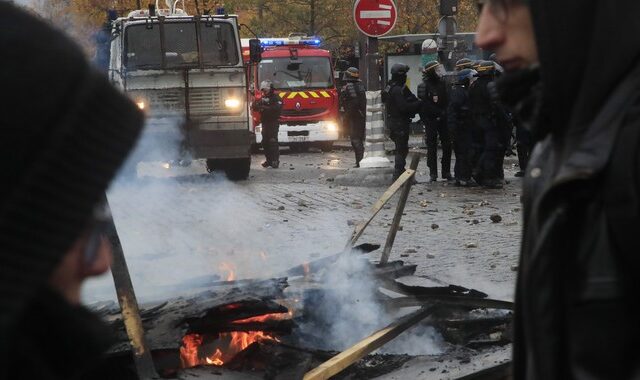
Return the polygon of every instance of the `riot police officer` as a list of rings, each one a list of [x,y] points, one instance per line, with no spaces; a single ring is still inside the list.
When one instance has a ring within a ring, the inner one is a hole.
[[[462,58],[456,62],[455,71],[459,72],[465,69],[471,69],[474,65],[474,61],[468,58]]]
[[[436,61],[430,61],[423,67],[423,81],[418,87],[418,97],[422,102],[422,107],[420,111],[420,116],[425,128],[425,142],[427,146],[427,165],[430,171],[430,180],[433,182],[437,181],[438,175],[437,154],[438,138],[440,139],[443,153],[441,161],[442,171],[442,178],[448,180],[452,179],[450,170],[452,147],[449,132],[447,126],[446,113],[448,101],[448,96],[446,83],[442,80],[441,75],[443,71],[442,66]]]
[[[266,160],[262,164],[263,167],[279,168],[279,145],[278,141],[279,125],[279,119],[282,107],[282,101],[275,93],[272,82],[266,79],[260,83],[261,98],[252,104],[252,109],[260,113],[260,117],[262,126],[262,144]]]
[[[409,89],[406,85],[407,75],[409,68],[406,64],[396,63],[391,68],[391,78],[382,93],[382,99],[386,106],[387,120],[387,125],[390,131],[390,136],[396,145],[394,180],[398,178],[405,170],[406,160],[409,148],[408,144],[410,131],[410,126],[411,120],[420,110],[422,103]]]
[[[472,178],[472,132],[473,125],[469,95],[469,89],[473,79],[477,73],[473,70],[467,68],[459,71],[451,90],[447,113],[447,124],[453,136],[453,142],[456,158],[454,170],[456,185],[465,187],[474,186],[475,182]]]
[[[358,69],[354,67],[350,67],[345,72],[344,79],[346,83],[340,93],[340,103],[344,108],[345,115],[344,120],[349,129],[351,144],[355,153],[356,167],[358,167],[363,157],[364,153],[365,125],[366,121],[366,90],[363,84],[359,78],[359,73]]]
[[[506,146],[504,142],[504,132],[498,123],[500,114],[499,104],[492,97],[487,86],[494,80],[495,70],[495,66],[493,62],[489,61],[482,61],[477,65],[478,79],[471,88],[469,92],[469,96],[472,106],[473,122],[480,132],[483,140],[482,152],[475,166],[474,177],[478,183],[486,187],[493,188],[502,188],[503,184],[501,179],[502,169],[500,166],[505,152]]]

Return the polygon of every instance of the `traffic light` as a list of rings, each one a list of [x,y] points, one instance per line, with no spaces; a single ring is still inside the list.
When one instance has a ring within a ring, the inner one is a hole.
[[[453,16],[457,14],[458,10],[458,0],[440,0],[440,15],[443,16]]]

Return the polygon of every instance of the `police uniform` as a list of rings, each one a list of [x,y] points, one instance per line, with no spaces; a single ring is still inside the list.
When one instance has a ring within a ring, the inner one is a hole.
[[[279,96],[275,94],[272,89],[270,94],[263,97],[253,105],[254,110],[260,112],[262,128],[262,144],[266,160],[263,166],[270,166],[276,168],[279,166],[279,145],[278,141],[279,125],[279,119],[282,107],[282,102]]]
[[[474,184],[472,178],[472,133],[473,123],[469,98],[469,91],[470,79],[473,74],[472,70],[467,69],[461,71],[458,75],[456,82],[451,89],[447,113],[447,125],[452,134],[453,140],[453,145],[456,158],[454,170],[454,174],[456,181],[456,185],[463,186],[470,186]]]
[[[363,157],[364,153],[365,128],[366,120],[366,90],[363,83],[359,80],[352,77],[348,77],[347,82],[342,89],[340,93],[340,101],[345,110],[344,120],[348,128],[350,134],[351,144],[355,153],[356,167],[359,167],[359,164]]]
[[[410,131],[410,126],[411,120],[420,110],[422,103],[406,86],[406,73],[409,69],[406,65],[400,64],[396,64],[391,68],[392,78],[388,83],[383,92],[383,100],[386,106],[387,120],[387,126],[389,129],[391,138],[394,142],[396,147],[395,152],[395,163],[394,178],[398,178],[405,170],[406,160],[409,148],[408,144]]]
[[[438,138],[440,139],[443,153],[441,162],[442,170],[442,178],[447,179],[451,179],[451,175],[450,170],[452,149],[450,135],[447,125],[446,114],[448,99],[447,87],[444,81],[439,78],[435,72],[435,68],[440,65],[434,61],[435,66],[429,67],[429,62],[425,68],[425,72],[422,83],[418,87],[418,97],[422,102],[422,106],[420,112],[420,116],[425,128],[425,140],[427,147],[427,166],[429,167],[431,180],[433,181],[437,180],[438,175],[437,154]]]
[[[474,177],[479,184],[489,187],[502,187],[500,163],[502,162],[501,158],[504,154],[506,147],[504,143],[504,132],[498,123],[499,112],[497,104],[492,98],[487,86],[493,81],[493,74],[487,71],[483,72],[481,71],[477,80],[471,87],[469,92],[469,96],[472,107],[473,121],[475,126],[478,130],[479,134],[474,137],[476,145],[482,144],[482,150],[475,165],[474,172]]]

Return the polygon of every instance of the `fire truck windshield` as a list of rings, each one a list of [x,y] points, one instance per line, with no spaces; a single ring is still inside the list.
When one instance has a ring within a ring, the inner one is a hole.
[[[198,49],[198,36],[195,22],[167,22],[163,23],[164,33],[160,33],[160,25],[155,23],[132,25],[126,28],[124,62],[128,70],[169,69],[189,68],[213,66],[229,66],[236,65],[239,60],[234,32],[231,25],[227,23],[214,23],[201,21],[200,36],[201,58]]]
[[[259,73],[258,77],[259,81],[268,80],[272,81],[275,89],[324,88],[328,88],[333,86],[333,80],[331,74],[330,60],[326,57],[300,57],[294,60],[287,58],[263,58],[259,65]]]

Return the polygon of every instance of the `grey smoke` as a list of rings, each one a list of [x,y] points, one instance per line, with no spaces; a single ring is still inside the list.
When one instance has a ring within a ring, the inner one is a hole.
[[[287,210],[295,208],[302,188],[297,192],[288,188],[280,193],[273,188],[273,184],[248,181],[234,183],[227,180],[223,174],[207,174],[203,160],[194,160],[190,166],[165,168],[162,161],[146,161],[137,165],[138,179],[118,178],[107,193],[138,298],[142,303],[180,296],[189,291],[189,281],[198,278],[225,279],[227,272],[222,263],[234,269],[236,279],[271,278],[294,266],[341,251],[350,233],[347,223],[350,214],[336,211],[309,208],[297,220],[285,221],[288,217],[277,211],[273,197],[282,197],[279,201],[288,202]],[[321,348],[341,351],[400,317],[388,313],[377,299],[378,290],[369,271],[371,267],[366,257],[355,254],[346,254],[326,271],[322,284],[332,296],[317,306],[315,317],[323,321]],[[429,326],[418,326],[385,346],[381,353],[435,354],[440,352],[440,336]],[[168,160],[180,152],[181,138],[177,133],[163,142],[153,138],[153,125],[148,125],[129,165],[136,164],[140,158],[152,153],[165,152]],[[111,275],[107,274],[88,283],[83,293],[85,303],[116,299]],[[314,325],[301,325],[301,333],[313,333]],[[285,197],[285,192],[294,195]]]

